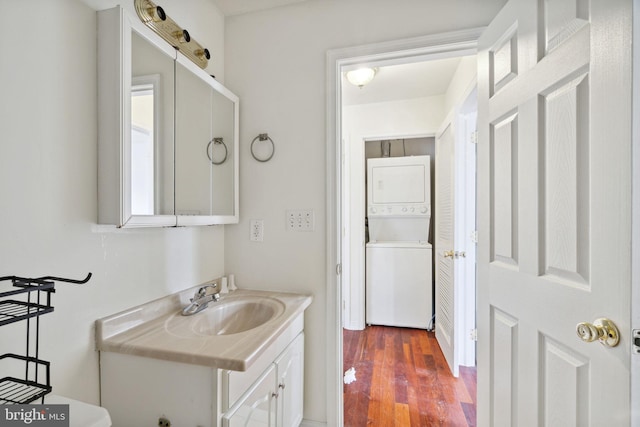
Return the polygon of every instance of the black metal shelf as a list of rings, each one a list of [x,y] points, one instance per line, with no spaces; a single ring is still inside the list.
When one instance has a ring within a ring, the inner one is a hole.
[[[13,288],[6,291],[0,292],[0,326],[1,326],[39,316],[53,311],[51,304],[50,294],[55,291],[53,282],[48,281],[26,282],[20,278],[11,277]],[[27,301],[22,301],[13,299],[1,300],[4,298],[14,296],[27,293]],[[31,300],[31,292],[37,292],[36,301]],[[40,292],[46,292],[45,299],[47,301],[41,302],[42,296]]]
[[[44,380],[39,382],[26,379],[21,379],[13,377],[5,377],[0,379],[0,404],[27,404],[42,398],[52,390],[50,383],[50,362],[31,357],[24,356],[13,354],[0,355],[0,361],[7,359],[13,359],[25,362],[25,371],[28,372],[30,368],[38,372],[40,367],[44,367],[45,371]],[[32,368],[30,364],[34,365]]]
[[[26,356],[10,353],[0,355],[0,372],[5,372],[5,368],[14,373],[24,370],[24,376],[7,375],[0,379],[0,405],[25,404],[30,403],[42,398],[52,390],[50,383],[50,362],[43,360],[39,358],[39,346],[40,316],[51,312],[55,309],[51,304],[51,294],[55,292],[54,281],[59,281],[79,284],[86,283],[92,277],[90,272],[84,280],[76,280],[49,276],[37,278],[26,278],[14,276],[0,277],[0,281],[12,281],[12,288],[0,292],[0,326],[26,320]],[[31,351],[31,339],[34,334],[30,331],[33,318],[35,322],[35,350]],[[16,298],[21,296],[23,300]]]
[[[25,302],[13,300],[8,300],[4,301],[0,301],[0,326],[24,320],[51,312],[55,309],[51,306],[34,303]]]

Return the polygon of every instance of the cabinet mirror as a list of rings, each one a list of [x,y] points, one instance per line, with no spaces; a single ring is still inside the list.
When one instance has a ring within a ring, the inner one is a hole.
[[[175,193],[175,207],[179,225],[186,225],[199,222],[205,219],[200,217],[212,217],[222,221],[230,222],[237,217],[236,193],[237,189],[237,114],[237,98],[213,78],[182,57],[176,60],[176,106]]]
[[[124,227],[208,225],[238,222],[238,121],[239,115],[238,98],[222,85],[120,7],[98,12],[99,128],[99,206],[98,223]]]
[[[174,60],[134,31],[132,37],[131,119],[131,215],[174,215],[174,173],[173,169],[174,157],[173,153],[174,145]]]

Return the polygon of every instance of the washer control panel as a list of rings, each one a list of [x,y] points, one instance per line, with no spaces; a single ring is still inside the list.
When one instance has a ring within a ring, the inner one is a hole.
[[[426,205],[418,205],[414,204],[408,205],[403,204],[401,205],[386,205],[370,206],[368,210],[369,215],[389,216],[420,215],[429,215],[430,213],[429,207]]]

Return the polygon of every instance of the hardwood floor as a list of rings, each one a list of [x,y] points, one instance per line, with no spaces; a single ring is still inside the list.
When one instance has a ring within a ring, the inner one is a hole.
[[[459,379],[452,376],[433,333],[422,330],[381,326],[371,326],[362,331],[343,330],[344,371],[354,366],[356,381],[349,384],[344,384],[344,427],[379,426],[476,426],[476,368],[462,368]]]

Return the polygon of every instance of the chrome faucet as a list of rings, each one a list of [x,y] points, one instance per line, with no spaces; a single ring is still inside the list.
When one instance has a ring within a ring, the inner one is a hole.
[[[210,302],[219,300],[220,296],[217,282],[213,282],[200,287],[196,292],[193,298],[190,299],[190,304],[185,307],[182,311],[182,315],[186,316],[195,314],[201,311],[207,307]],[[216,292],[208,293],[209,289]]]

